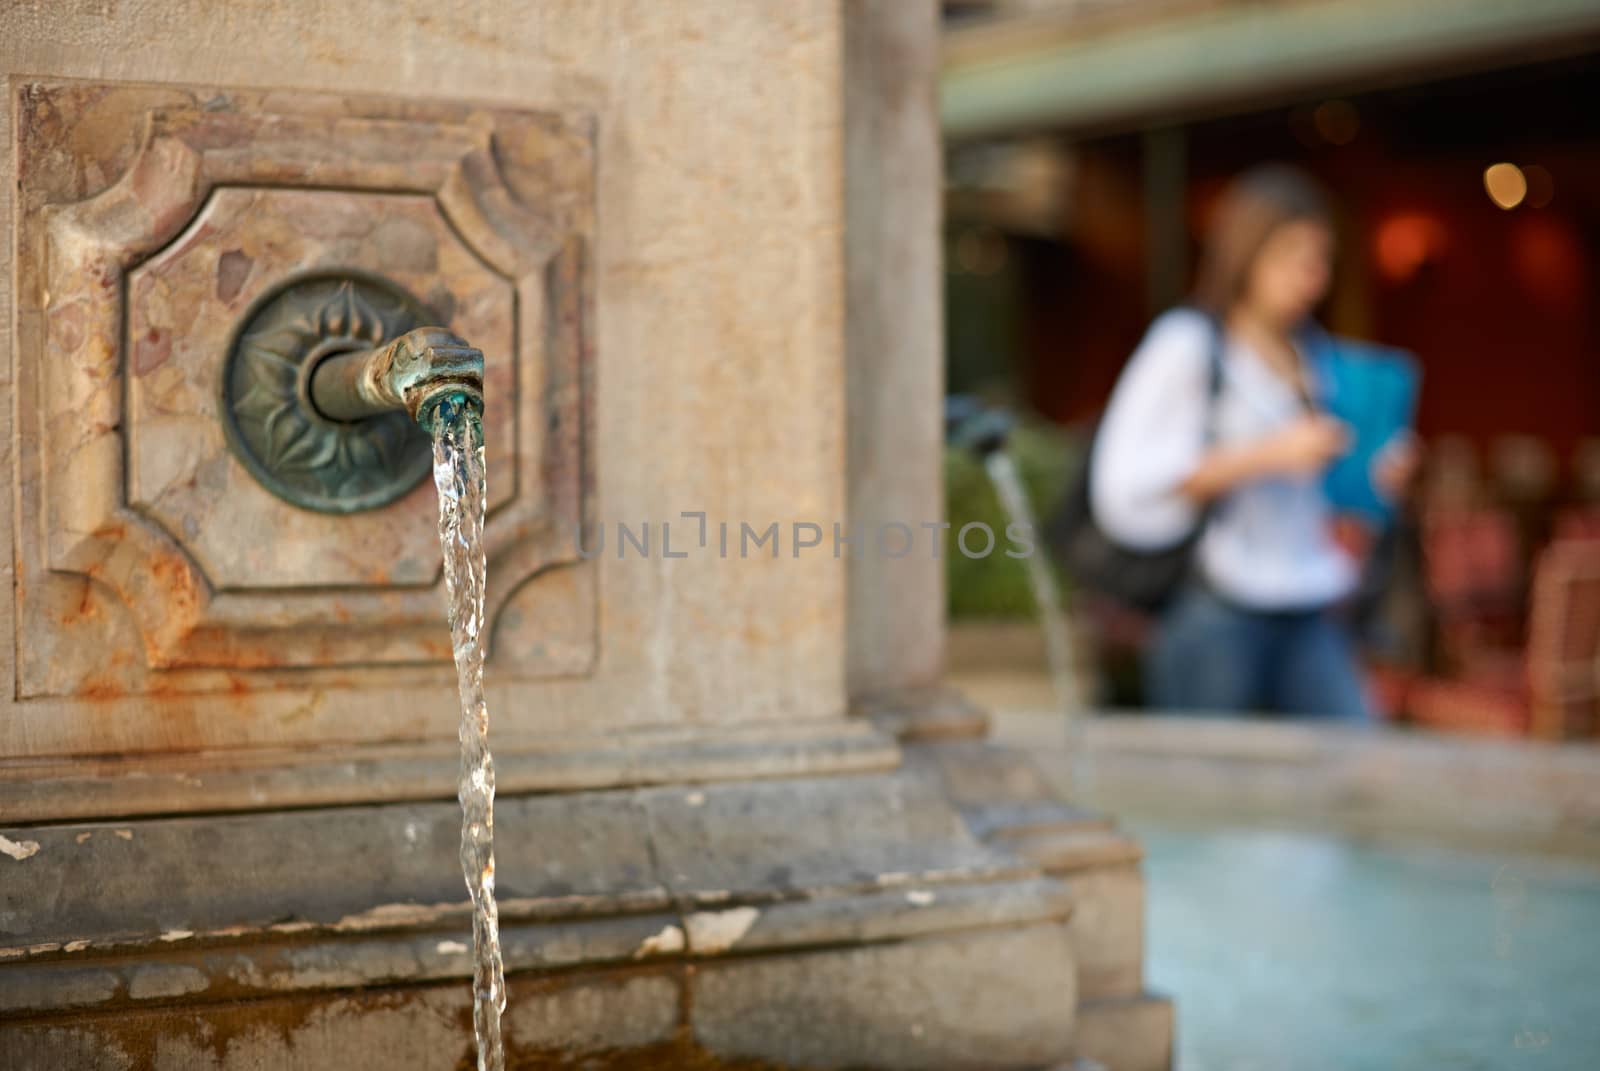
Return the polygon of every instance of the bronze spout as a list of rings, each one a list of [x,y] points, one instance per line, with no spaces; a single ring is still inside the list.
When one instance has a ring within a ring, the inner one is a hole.
[[[437,401],[453,393],[460,393],[482,407],[483,353],[443,328],[425,327],[412,330],[378,347],[332,355],[321,361],[312,373],[309,388],[312,403],[323,416],[334,421],[355,421],[401,408],[426,428]]]

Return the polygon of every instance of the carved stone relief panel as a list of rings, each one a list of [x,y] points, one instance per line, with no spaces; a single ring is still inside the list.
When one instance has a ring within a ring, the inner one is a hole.
[[[427,451],[408,423],[343,426],[306,421],[293,404],[316,345],[373,345],[423,321],[448,327],[485,352],[491,618],[507,618],[493,656],[500,677],[584,673],[594,659],[595,584],[572,539],[585,510],[594,153],[591,124],[582,116],[315,95],[61,82],[13,86],[17,157],[17,698],[182,694],[306,685],[321,674],[349,686],[401,666],[426,676],[450,663]],[[550,644],[520,634],[524,608],[563,622]]]

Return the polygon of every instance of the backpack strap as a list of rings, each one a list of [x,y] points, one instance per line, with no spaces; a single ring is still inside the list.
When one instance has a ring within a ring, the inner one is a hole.
[[[1213,446],[1217,438],[1217,412],[1224,379],[1224,361],[1225,331],[1220,319],[1208,311],[1202,311],[1210,330],[1207,360],[1208,364],[1206,402],[1203,436],[1203,443],[1206,448]],[[1205,504],[1197,520],[1190,541],[1197,545],[1218,509],[1221,498],[1215,498]],[[1189,568],[1191,583],[1198,580],[1197,566],[1192,556]]]
[[[1224,359],[1225,331],[1219,318],[1210,312],[1203,312],[1209,328],[1207,392],[1203,442],[1208,446],[1215,443],[1217,435],[1217,418],[1216,413],[1224,379]]]

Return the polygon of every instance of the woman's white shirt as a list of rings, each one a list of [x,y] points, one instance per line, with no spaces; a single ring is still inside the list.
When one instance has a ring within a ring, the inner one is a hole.
[[[1178,490],[1207,453],[1206,424],[1213,329],[1205,315],[1193,309],[1175,309],[1157,317],[1121,375],[1096,436],[1090,463],[1090,501],[1096,523],[1116,542],[1147,551],[1173,546],[1191,532],[1201,509]],[[1216,502],[1196,550],[1196,563],[1202,580],[1221,595],[1242,605],[1265,610],[1313,607],[1335,602],[1349,593],[1357,580],[1354,561],[1331,537],[1329,508],[1319,476],[1266,478],[1236,487]],[[1284,427],[1305,413],[1294,386],[1278,375],[1250,347],[1230,338],[1223,343],[1221,384],[1215,403],[1212,446],[1248,443]]]

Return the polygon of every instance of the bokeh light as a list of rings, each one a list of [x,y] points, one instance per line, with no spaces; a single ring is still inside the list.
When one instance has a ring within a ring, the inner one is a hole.
[[[1560,217],[1543,213],[1532,213],[1522,216],[1511,237],[1509,267],[1529,299],[1545,307],[1576,309],[1581,306],[1588,286],[1587,258],[1579,235]]]
[[[1483,178],[1485,188],[1491,200],[1500,208],[1510,210],[1522,203],[1528,192],[1528,181],[1522,170],[1513,164],[1504,162],[1491,165],[1485,170]]]
[[[1408,281],[1425,265],[1441,256],[1447,243],[1447,234],[1442,222],[1430,215],[1417,212],[1402,212],[1384,219],[1376,226],[1374,234],[1374,256],[1379,270],[1388,280],[1398,283]]]
[[[1542,165],[1534,164],[1522,168],[1528,189],[1526,203],[1532,208],[1542,208],[1550,204],[1554,196],[1554,181],[1550,171]]]

